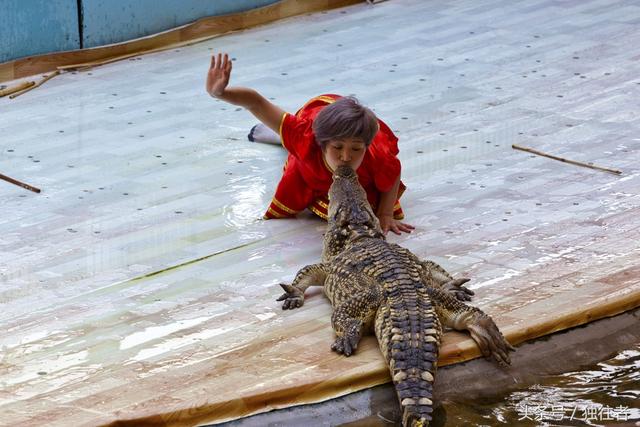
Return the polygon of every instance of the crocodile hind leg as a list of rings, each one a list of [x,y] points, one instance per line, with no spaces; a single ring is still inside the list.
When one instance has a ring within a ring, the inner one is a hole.
[[[293,309],[303,306],[304,300],[304,291],[310,286],[323,286],[328,273],[327,265],[320,263],[306,266],[299,270],[291,285],[281,283],[280,285],[286,292],[278,298],[277,301],[283,301],[282,310]]]
[[[510,365],[509,351],[515,351],[515,349],[504,337],[494,322],[491,317],[478,308],[467,305],[458,300],[450,294],[438,289],[428,289],[428,293],[435,303],[437,313],[443,325],[450,327],[456,330],[468,330],[484,356],[488,358],[492,357],[502,366]]]
[[[470,301],[475,292],[462,285],[470,280],[468,278],[454,279],[445,269],[435,262],[428,260],[422,260],[410,251],[396,244],[390,245],[397,251],[407,256],[420,267],[421,272],[421,276],[423,283],[432,284],[439,287],[446,292],[450,293],[460,301]]]
[[[465,278],[460,279],[453,279],[440,284],[440,288],[444,291],[452,295],[460,301],[471,301],[472,296],[475,294],[472,290],[463,285],[471,279]]]
[[[471,279],[466,278],[454,279],[445,269],[435,262],[428,260],[419,260],[419,263],[423,271],[423,280],[429,277],[433,280],[432,281],[444,291],[452,295],[457,299],[461,301],[470,301],[472,296],[473,296],[475,292],[462,285]]]
[[[340,302],[334,309],[331,320],[334,331],[336,335],[336,339],[331,347],[332,351],[349,356],[354,353],[362,336],[364,330],[372,325],[375,317],[376,312],[381,302],[382,297],[377,286],[372,286],[363,291],[354,292],[355,295]]]

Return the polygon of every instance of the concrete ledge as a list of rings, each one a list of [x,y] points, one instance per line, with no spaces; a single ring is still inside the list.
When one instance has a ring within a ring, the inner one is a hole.
[[[546,376],[582,369],[609,358],[619,352],[632,346],[640,340],[640,309],[635,309],[610,318],[601,319],[587,324],[521,344],[512,355],[512,366],[507,370],[500,369],[496,364],[484,359],[477,359],[439,369],[436,376],[435,391],[437,401],[459,401],[489,398],[534,384]],[[389,420],[400,420],[400,413],[395,392],[389,383],[320,403],[287,408],[215,425],[221,427],[255,427],[276,424],[281,427],[305,425],[339,425],[360,426],[382,425],[380,415]]]

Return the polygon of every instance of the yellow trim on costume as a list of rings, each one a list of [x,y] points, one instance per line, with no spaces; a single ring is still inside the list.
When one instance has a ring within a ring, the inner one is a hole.
[[[287,217],[274,210],[270,207],[268,209],[268,212],[275,216],[277,218],[285,218]]]
[[[272,200],[272,203],[277,207],[287,213],[294,215],[298,213],[298,211],[293,210],[289,208],[283,204],[274,197]]]
[[[314,98],[314,100],[319,100],[327,102],[329,105],[337,100],[328,96],[321,95]]]
[[[397,198],[399,200],[402,196],[406,190],[407,189],[406,185],[403,184],[402,181],[401,181],[399,186]]]
[[[310,210],[314,213],[320,217],[325,220],[328,220],[328,215],[322,212],[315,207],[313,206],[309,206],[309,210]]]
[[[329,207],[327,203],[324,202],[320,199],[318,199],[314,202],[317,204],[321,207],[328,210]]]
[[[286,112],[284,112],[280,121],[279,130],[280,141],[282,146],[284,147],[284,143],[282,134],[282,130],[284,122],[285,119],[288,113]]]
[[[308,101],[301,107],[299,111],[304,109],[306,107],[313,102],[318,100],[323,101],[329,104],[330,104],[336,101],[336,100],[330,97],[321,95],[322,96],[317,96],[312,98]]]
[[[401,208],[401,206],[399,202],[398,202],[394,205],[393,209],[396,210],[400,208]]]

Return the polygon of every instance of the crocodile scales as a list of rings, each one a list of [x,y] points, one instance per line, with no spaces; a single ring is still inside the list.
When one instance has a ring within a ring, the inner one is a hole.
[[[332,324],[336,337],[331,349],[348,357],[354,353],[364,332],[374,330],[382,353],[389,366],[391,376],[401,406],[403,426],[428,426],[433,408],[433,384],[443,327],[469,331],[485,357],[492,357],[501,365],[508,365],[510,361],[508,352],[514,349],[505,339],[491,318],[479,309],[465,304],[473,293],[462,285],[469,279],[453,279],[444,269],[434,262],[421,260],[407,249],[387,242],[354,171],[345,165],[334,171],[333,182],[329,192],[329,221],[323,244],[322,263],[305,266],[299,271],[291,284],[281,284],[285,292],[278,300],[283,301],[283,310],[303,306],[305,289],[313,285],[324,286],[324,292],[333,305]]]

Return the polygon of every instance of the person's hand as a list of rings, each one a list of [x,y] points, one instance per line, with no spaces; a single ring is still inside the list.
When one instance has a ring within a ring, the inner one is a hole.
[[[229,83],[232,66],[232,61],[230,61],[227,54],[218,53],[216,59],[216,55],[212,55],[211,60],[211,64],[207,75],[206,86],[206,90],[212,97],[216,97],[220,96],[224,93],[225,89]]]
[[[383,215],[379,217],[380,224],[384,235],[391,231],[399,236],[402,232],[409,233],[416,228],[409,224],[404,223],[398,220],[394,219],[392,215]]]

